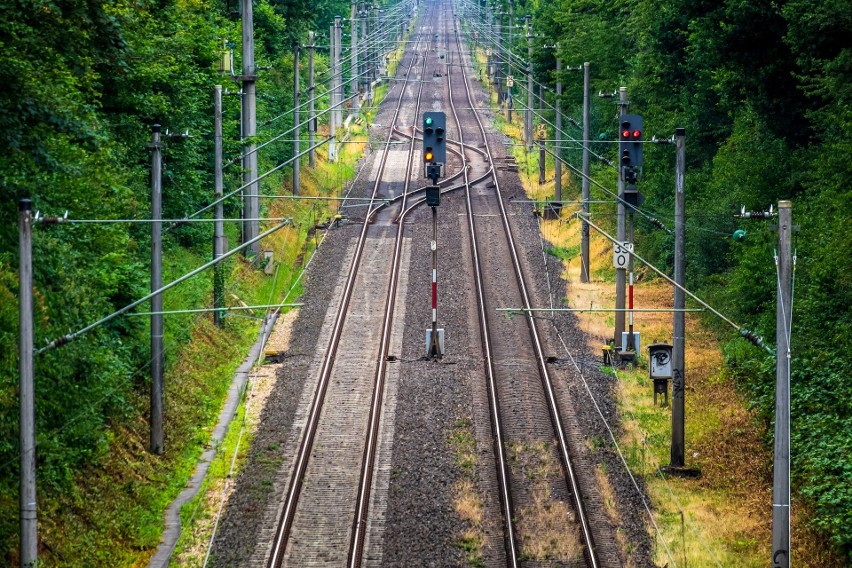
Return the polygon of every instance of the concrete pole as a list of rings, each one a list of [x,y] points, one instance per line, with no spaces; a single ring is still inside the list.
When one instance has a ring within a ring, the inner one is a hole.
[[[685,294],[680,287],[674,286],[673,338],[672,365],[672,439],[670,455],[670,467],[683,467],[685,463],[685,315]],[[680,286],[685,286],[685,129],[679,127],[675,132],[676,153],[675,202],[674,282]]]
[[[214,98],[214,197],[217,202],[214,208],[214,231],[213,254],[214,258],[220,258],[224,253],[223,204],[220,200],[223,195],[223,138],[222,115],[222,85],[215,85]],[[214,308],[224,308],[224,268],[220,262],[214,265],[213,303]],[[219,327],[224,327],[224,312],[214,311],[213,316],[214,324]]]
[[[625,326],[625,294],[626,268],[616,268],[616,305],[614,339],[616,350],[620,350],[622,336]],[[617,192],[619,200],[617,207],[617,238],[620,244],[626,240],[625,206],[623,201],[625,186],[623,172],[619,161],[619,170]],[[618,117],[619,128],[621,116],[627,113],[628,104],[626,87],[620,87],[619,92],[620,99]]]
[[[161,294],[156,294],[151,299],[150,341],[151,349],[150,449],[153,454],[161,455],[164,451],[163,416],[164,396],[163,373],[163,303]],[[161,239],[162,229],[161,225],[162,193],[162,160],[159,123],[152,126],[152,141],[150,145],[152,152],[151,175],[152,207],[151,284],[151,291],[154,292],[162,288],[162,246]]]
[[[494,85],[497,92],[497,106],[502,106],[503,102],[506,98],[503,94],[503,21],[503,11],[498,14],[500,17],[497,21],[497,49],[494,50]]]
[[[309,95],[308,112],[309,154],[309,167],[315,168],[316,164],[315,150],[314,147],[315,143],[316,121],[314,104],[315,90],[315,77],[314,66],[315,44],[315,32],[311,31],[309,34]]]
[[[562,154],[562,142],[563,116],[561,108],[562,96],[562,63],[561,59],[557,57],[556,64],[556,91],[555,110],[556,114],[555,121],[556,128],[555,137],[555,152],[557,157],[554,162],[555,176],[554,199],[557,202],[562,200],[562,164],[561,160]]]
[[[360,33],[363,53],[363,63],[361,69],[359,69],[359,83],[367,83],[366,90],[367,94],[366,99],[368,102],[372,100],[370,83],[368,78],[362,77],[360,73],[365,73],[368,65],[367,44],[367,17],[366,8],[363,1],[360,6],[359,14],[361,27],[361,35]]]
[[[351,16],[350,21],[351,27],[350,31],[351,39],[351,73],[350,96],[353,96],[359,92],[358,78],[359,70],[358,60],[359,62],[358,47],[358,9],[356,0],[351,0]]]
[[[330,68],[331,76],[329,82],[329,104],[331,109],[335,106],[336,92],[335,84],[337,66],[335,57],[336,52],[334,44],[336,36],[335,27],[333,24],[329,28],[329,48]],[[335,124],[336,114],[332,109],[329,113],[329,119],[330,139],[328,145],[328,158],[331,163],[335,163],[336,147],[336,122]]]
[[[790,344],[792,317],[791,307],[792,297],[792,279],[793,267],[791,239],[793,229],[792,222],[792,201],[783,200],[778,202],[778,281],[776,318],[776,383],[773,490],[772,539],[772,568],[789,568],[790,564],[790,363],[791,353]]]
[[[35,441],[34,402],[33,301],[32,242],[32,202],[28,199],[20,199],[19,204],[19,326],[20,420],[20,562],[22,567],[33,568],[38,564],[37,552],[38,548],[37,527]]]
[[[255,150],[254,138],[256,134],[256,73],[254,55],[253,13],[252,0],[241,0],[242,14],[242,114],[241,119],[244,155],[243,160],[243,185],[251,184],[245,189],[243,214],[244,218],[243,238],[244,242],[255,238],[259,233],[259,198],[254,196],[259,195],[259,184],[256,180],[258,176],[257,156]],[[260,243],[256,242],[244,249],[246,257],[258,259],[260,252]]]
[[[293,166],[293,185],[292,189],[293,195],[300,195],[300,144],[301,128],[299,127],[300,117],[299,104],[300,106],[300,73],[299,69],[300,61],[300,46],[297,44],[294,51],[294,94],[293,113],[295,130],[294,131],[293,153],[294,157]]]
[[[487,47],[494,33],[493,18],[492,13],[489,9],[486,13],[487,18],[488,34],[487,38],[483,38],[483,45],[486,49],[487,65],[487,70],[488,78],[493,80],[494,72],[494,50]],[[487,55],[490,51],[491,55]]]
[[[585,217],[590,213],[589,201],[590,197],[590,157],[589,153],[590,127],[590,62],[585,62],[583,66],[584,76],[583,107],[583,123],[582,178],[582,211]],[[581,282],[586,283],[590,280],[589,224],[584,221],[581,227]]]
[[[378,29],[377,40],[378,44],[376,58],[376,78],[380,76],[379,70],[382,68],[384,57],[387,52],[387,39],[386,22],[384,10],[379,8],[377,18],[377,31]]]
[[[513,75],[512,68],[512,58],[514,43],[514,27],[515,23],[514,18],[514,2],[510,0],[509,7],[509,18],[508,31],[509,35],[507,65],[507,75]],[[510,124],[512,121],[513,100],[512,93],[513,87],[507,87],[507,119]]]
[[[532,56],[533,52],[532,41],[531,15],[525,15],[526,34],[528,46],[527,77],[528,88],[527,91],[527,108],[525,114],[525,139],[528,151],[532,149],[533,139],[533,118],[534,96],[533,75]]]
[[[336,123],[337,128],[342,128],[343,122],[342,115],[343,111],[342,107],[342,103],[344,99],[343,88],[344,81],[342,76],[343,72],[342,55],[342,19],[338,15],[335,19],[335,40],[334,47],[335,51],[336,75],[335,83],[336,89],[336,107],[334,112],[336,116]]]

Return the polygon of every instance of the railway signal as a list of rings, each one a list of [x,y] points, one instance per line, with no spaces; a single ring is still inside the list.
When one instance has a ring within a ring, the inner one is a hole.
[[[636,188],[636,183],[643,160],[642,148],[643,120],[641,115],[622,115],[619,132],[619,149],[621,168],[624,184],[624,200],[628,206],[637,207],[642,203],[643,197]]]
[[[437,327],[437,208],[440,204],[440,188],[437,184],[441,174],[441,168],[446,162],[446,116],[444,112],[426,112],[423,116],[423,158],[426,177],[432,181],[432,185],[426,188],[426,204],[432,209],[433,231],[433,238],[430,246],[432,254],[432,319],[431,328],[426,329],[427,357],[441,359],[444,353],[444,330]]]
[[[642,143],[643,127],[643,120],[641,115],[628,115],[621,115],[621,127],[619,131],[619,151],[622,167],[631,167],[637,174],[643,163]]]
[[[426,112],[423,116],[423,158],[425,164],[446,164],[446,117],[444,112]],[[427,177],[432,177],[428,175],[428,169],[427,168]]]

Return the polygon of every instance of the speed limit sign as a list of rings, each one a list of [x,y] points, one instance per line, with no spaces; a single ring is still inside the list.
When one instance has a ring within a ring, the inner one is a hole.
[[[629,253],[633,252],[634,244],[626,241],[619,244],[614,244],[614,254],[613,259],[615,269],[627,269],[629,262]]]

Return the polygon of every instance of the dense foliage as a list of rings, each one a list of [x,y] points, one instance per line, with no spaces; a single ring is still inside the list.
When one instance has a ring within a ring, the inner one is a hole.
[[[852,5],[849,1],[783,0],[653,0],[561,0],[554,2],[515,2],[515,14],[535,13],[538,79],[553,85],[554,43],[565,65],[592,64],[592,93],[607,92],[627,85],[631,112],[643,114],[646,136],[670,137],[677,126],[687,129],[687,241],[688,285],[734,320],[775,343],[776,274],[773,254],[778,238],[768,222],[734,220],[739,209],[764,210],[781,199],[792,199],[794,222],[800,227],[793,244],[797,252],[792,339],[792,464],[796,496],[814,505],[813,523],[827,535],[838,552],[852,558],[852,365],[846,355],[852,347],[850,315],[852,264],[849,201],[852,196],[852,144],[847,133],[852,126],[852,49],[847,35],[852,27]],[[730,335],[725,350],[730,375],[740,383],[768,425],[774,417],[775,361],[719,324],[720,333]],[[648,197],[643,208],[673,227],[674,152],[672,146],[645,146],[645,175],[638,188]],[[637,247],[661,266],[671,266],[672,238],[638,217]],[[613,140],[617,124],[611,102],[594,97],[592,132]],[[575,72],[564,73],[564,107],[580,119],[581,82]],[[747,239],[739,244],[730,237],[735,228],[747,229]],[[613,159],[616,151],[600,146]]]
[[[210,202],[213,190],[212,169],[213,85],[224,84],[225,91],[236,92],[239,85],[216,71],[224,40],[234,43],[238,73],[241,36],[238,0],[105,0],[0,0],[0,43],[4,59],[0,71],[0,297],[0,475],[0,564],[12,565],[17,547],[18,413],[17,332],[17,199],[29,196],[43,215],[62,215],[66,209],[73,219],[145,218],[149,213],[150,126],[157,123],[174,132],[188,130],[192,138],[169,142],[165,150],[163,217],[183,217]],[[73,343],[35,358],[39,499],[68,486],[82,467],[96,462],[108,448],[115,422],[132,421],[148,412],[136,403],[147,390],[148,339],[146,318],[118,318]],[[38,226],[34,232],[35,336],[36,346],[89,324],[147,293],[150,228],[142,224]],[[292,51],[295,40],[305,40],[309,29],[326,30],[335,15],[348,13],[349,0],[255,0],[254,11],[257,68],[264,69],[259,78],[258,122],[280,115],[292,108]],[[167,264],[186,247],[202,258],[210,258],[211,226],[194,224],[167,233],[165,244]],[[239,97],[224,97],[226,158],[239,154]],[[261,155],[261,172],[292,154],[288,144],[278,144]],[[291,114],[258,131],[261,141],[292,126]],[[167,324],[167,335],[178,343],[186,340],[187,331]],[[239,166],[226,170],[226,186],[237,187]],[[239,216],[239,203],[226,206],[226,217]],[[326,69],[325,57],[318,54],[318,72]]]
[[[852,195],[852,43],[852,3],[848,0],[703,0],[533,0],[515,2],[515,14],[533,13],[536,33],[535,69],[539,80],[552,85],[556,43],[566,66],[591,61],[594,93],[628,86],[632,111],[644,114],[646,133],[668,137],[676,126],[687,128],[688,284],[737,321],[772,341],[775,324],[774,234],[768,224],[735,222],[731,215],[741,207],[761,210],[779,199],[793,199],[794,222],[798,224],[793,339],[793,473],[798,496],[814,504],[815,520],[839,551],[852,559],[852,384],[850,303],[852,298],[848,200]],[[148,128],[155,122],[174,131],[188,129],[195,137],[168,145],[163,215],[177,218],[208,202],[211,191],[212,86],[229,81],[214,71],[223,39],[234,42],[239,66],[239,0],[105,0],[0,0],[2,63],[0,67],[0,359],[0,527],[0,557],[9,565],[16,547],[17,455],[17,199],[28,195],[45,215],[69,212],[73,218],[133,218],[148,215]],[[142,319],[120,319],[36,360],[38,466],[41,495],[68,485],[80,467],[98,459],[110,441],[108,424],[140,415],[129,394],[146,388],[147,335]],[[106,225],[38,228],[34,237],[36,345],[87,324],[142,295],[147,287],[148,229],[144,226]],[[348,14],[349,0],[258,0],[254,2],[258,67],[268,68],[259,81],[259,122],[287,111],[291,102],[292,44],[309,29],[326,30],[333,16]],[[772,419],[774,364],[764,353],[732,335],[726,347],[728,366],[768,423]],[[671,227],[673,154],[670,146],[647,147],[641,191],[648,197],[644,207]],[[638,247],[662,266],[671,263],[671,237],[638,219]],[[165,246],[208,251],[210,228],[182,228],[169,234]],[[227,155],[239,153],[237,97],[225,97]],[[604,100],[594,100],[593,133],[615,134],[614,108]],[[577,73],[565,72],[564,107],[578,119],[581,96]],[[289,152],[284,144],[263,157],[270,166]],[[735,243],[729,236],[737,226],[749,230],[745,243]],[[277,132],[289,128],[287,116],[272,128]],[[228,173],[232,186],[240,172]]]

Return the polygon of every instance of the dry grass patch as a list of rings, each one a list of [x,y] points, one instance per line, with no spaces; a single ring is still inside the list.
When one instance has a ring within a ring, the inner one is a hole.
[[[475,440],[470,419],[464,418],[456,421],[448,436],[448,444],[453,454],[454,464],[459,468],[460,478],[454,485],[452,491],[453,506],[460,519],[468,525],[456,538],[455,544],[463,551],[467,565],[476,567],[484,566],[483,553],[485,542],[483,523],[484,518],[483,501],[478,489],[476,476],[477,460]]]
[[[532,443],[513,442],[507,445],[508,456],[514,474],[524,477],[530,482],[532,503],[517,508],[517,528],[521,557],[526,560],[552,560],[560,562],[570,562],[577,558],[582,552],[574,514],[569,508],[567,503],[555,498],[552,493],[552,484],[561,480],[561,469],[555,451],[555,443],[536,442]]]

